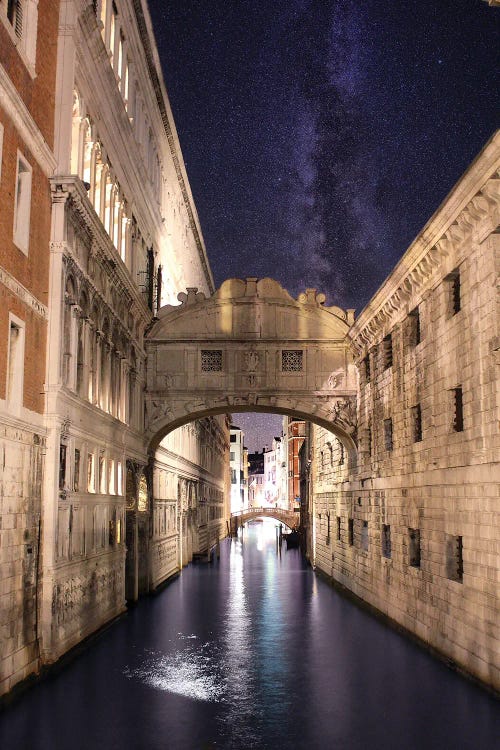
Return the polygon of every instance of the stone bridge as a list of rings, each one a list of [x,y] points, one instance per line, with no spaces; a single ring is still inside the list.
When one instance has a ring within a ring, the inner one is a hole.
[[[178,295],[179,305],[161,307],[145,341],[147,355],[145,428],[152,452],[168,432],[192,420],[215,414],[248,411],[286,414],[314,422],[333,432],[345,444],[352,467],[356,462],[356,396],[357,374],[347,336],[354,319],[353,311],[324,306],[325,296],[310,288],[295,300],[274,279],[228,279],[210,298],[192,288]]]
[[[239,527],[250,520],[263,517],[272,518],[286,525],[291,529],[298,529],[300,520],[300,513],[293,510],[289,510],[281,508],[258,507],[260,508],[249,508],[232,513],[230,519],[231,527],[231,534],[234,535]]]

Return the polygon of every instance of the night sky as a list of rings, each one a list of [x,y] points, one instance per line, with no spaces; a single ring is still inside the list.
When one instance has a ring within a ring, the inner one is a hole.
[[[500,11],[479,0],[288,0],[283,2],[226,0],[149,0],[163,71],[216,285],[229,277],[272,276],[294,296],[307,287],[315,287],[327,294],[327,303],[361,310],[498,125],[498,88]]]

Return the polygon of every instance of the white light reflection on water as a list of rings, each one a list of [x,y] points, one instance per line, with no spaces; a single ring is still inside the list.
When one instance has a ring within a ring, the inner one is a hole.
[[[220,656],[214,644],[206,643],[201,646],[193,645],[171,654],[153,653],[139,668],[133,669],[126,668],[124,672],[128,677],[138,679],[151,687],[164,691],[202,701],[220,702],[223,698],[225,693],[225,688],[219,665],[220,661]],[[197,639],[195,635],[185,636],[178,634],[181,640]]]

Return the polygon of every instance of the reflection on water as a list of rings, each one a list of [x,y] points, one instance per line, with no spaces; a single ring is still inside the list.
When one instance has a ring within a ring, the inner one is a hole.
[[[115,750],[201,750],[216,749],[371,750],[493,750],[500,731],[498,705],[486,694],[340,596],[305,565],[298,550],[280,550],[276,542],[276,523],[267,518],[263,523],[248,525],[237,538],[222,543],[220,564],[190,566],[159,595],[144,600],[56,678],[37,685],[0,717],[0,747],[19,750]]]
[[[159,653],[144,656],[144,660],[141,666],[134,669],[126,668],[123,673],[130,678],[137,678],[151,687],[198,700],[207,701],[217,701],[221,699],[225,690],[219,667],[220,663],[220,658],[213,644],[207,643],[200,646],[191,646],[167,655]]]

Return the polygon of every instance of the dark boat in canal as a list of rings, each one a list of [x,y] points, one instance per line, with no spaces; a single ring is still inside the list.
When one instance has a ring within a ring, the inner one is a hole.
[[[287,549],[295,548],[299,548],[299,534],[297,530],[292,530],[291,532],[282,535],[286,542]]]

